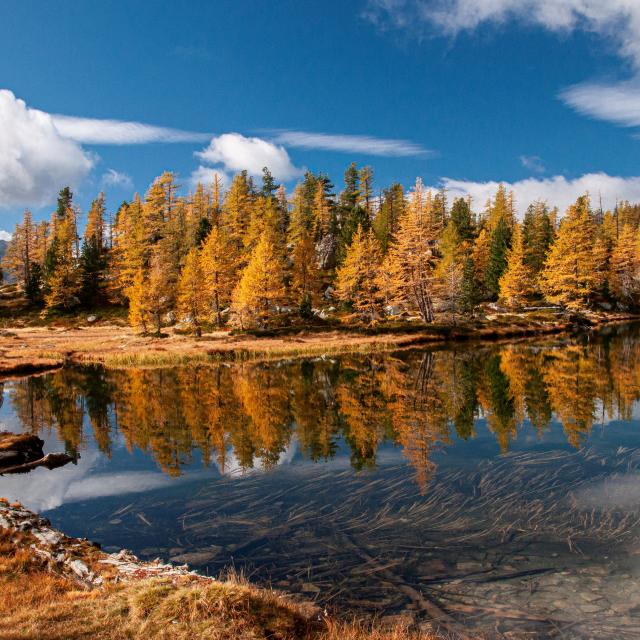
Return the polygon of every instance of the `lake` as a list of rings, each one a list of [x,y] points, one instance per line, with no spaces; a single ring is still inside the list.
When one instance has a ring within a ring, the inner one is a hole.
[[[382,617],[396,616],[420,626],[440,611],[473,630],[515,638],[640,638],[640,325],[623,325],[571,337],[554,337],[496,345],[463,343],[433,350],[412,350],[383,354],[147,369],[108,370],[98,367],[72,368],[4,383],[0,429],[38,434],[46,441],[45,450],[79,454],[78,462],[60,469],[0,478],[0,494],[40,512],[68,534],[96,540],[109,552],[125,546],[143,558],[171,559],[213,576],[232,567],[253,581],[304,595],[330,610]]]

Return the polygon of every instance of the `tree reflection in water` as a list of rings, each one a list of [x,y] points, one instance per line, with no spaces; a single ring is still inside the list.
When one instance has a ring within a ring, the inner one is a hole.
[[[400,447],[424,492],[435,469],[431,453],[458,438],[474,438],[476,420],[483,417],[504,453],[527,419],[542,437],[555,414],[571,446],[581,447],[595,422],[612,418],[630,419],[633,404],[640,396],[640,343],[624,331],[596,340],[577,339],[572,341],[470,348],[277,362],[203,365],[166,369],[106,370],[100,367],[67,368],[52,374],[27,378],[10,384],[10,400],[25,430],[35,433],[55,432],[70,454],[83,448],[83,422],[88,419],[98,448],[109,457],[114,436],[119,433],[130,450],[136,447],[151,454],[166,474],[179,475],[198,449],[205,466],[215,461],[223,472],[230,466],[244,470],[274,467],[296,438],[303,456],[315,461],[329,460],[336,454],[340,440],[348,444],[353,468],[374,467],[381,443],[392,442]]]

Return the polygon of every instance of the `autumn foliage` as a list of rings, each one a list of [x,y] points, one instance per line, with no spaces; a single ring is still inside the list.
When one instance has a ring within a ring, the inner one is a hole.
[[[208,326],[267,327],[342,314],[370,324],[392,317],[413,317],[429,324],[437,318],[472,313],[479,303],[496,302],[512,309],[551,304],[575,310],[593,307],[632,309],[640,306],[640,206],[621,202],[614,211],[594,210],[588,195],[581,196],[563,215],[543,202],[532,202],[519,223],[514,196],[501,185],[480,212],[470,199],[459,198],[448,204],[446,192],[427,189],[419,178],[409,191],[396,183],[375,196],[372,170],[349,165],[343,189],[337,196],[327,175],[307,173],[289,196],[265,167],[261,189],[245,170],[234,176],[225,192],[220,176],[212,173],[210,185],[198,184],[192,193],[183,195],[174,175],[167,171],[155,180],[143,198],[136,194],[110,215],[102,193],[92,203],[85,222],[68,187],[61,190],[52,220],[36,223],[28,210],[16,229],[2,264],[5,273],[23,290],[28,301],[46,314],[109,305],[127,305],[132,326],[144,332],[159,332],[163,326],[177,322],[198,333]]]

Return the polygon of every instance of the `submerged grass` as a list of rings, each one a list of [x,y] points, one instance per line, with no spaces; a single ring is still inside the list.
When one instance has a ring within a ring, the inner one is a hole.
[[[56,572],[54,564],[32,550],[30,534],[0,528],[0,640],[79,640],[83,639],[118,640],[125,638],[151,638],[179,640],[211,639],[296,640],[434,640],[436,636],[426,633],[412,632],[400,625],[385,628],[363,623],[338,621],[319,616],[314,606],[296,603],[281,593],[252,586],[241,579],[233,576],[221,581],[206,581],[194,575],[145,579],[124,583],[106,579],[103,588],[86,589],[72,579]]]

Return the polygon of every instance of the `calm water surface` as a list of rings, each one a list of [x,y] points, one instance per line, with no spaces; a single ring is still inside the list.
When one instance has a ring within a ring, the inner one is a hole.
[[[79,463],[52,471],[38,469],[29,475],[0,478],[0,493],[43,513],[65,532],[99,541],[107,551],[126,546],[142,557],[170,559],[213,575],[232,565],[257,581],[300,593],[330,608],[383,616],[400,616],[418,625],[429,619],[425,603],[433,603],[469,627],[514,638],[640,638],[640,327],[631,325],[582,336],[498,346],[460,345],[451,349],[248,364],[117,371],[76,367],[4,383],[0,429],[37,433],[46,440],[46,450],[80,453]]]

